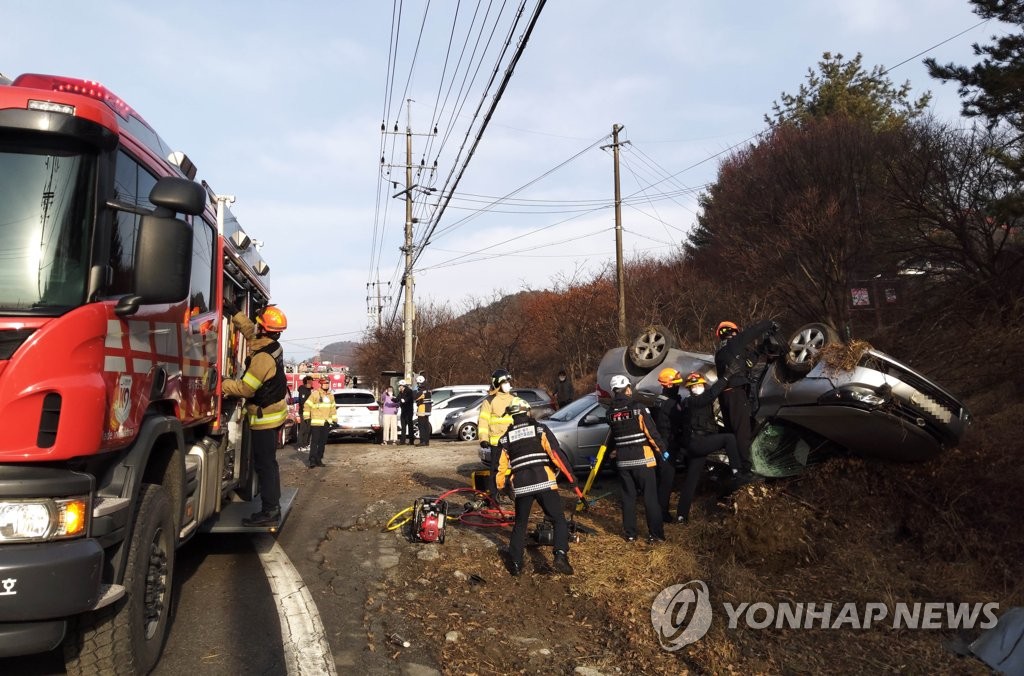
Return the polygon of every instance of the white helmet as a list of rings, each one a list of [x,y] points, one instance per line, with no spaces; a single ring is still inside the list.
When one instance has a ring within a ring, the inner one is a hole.
[[[610,382],[610,387],[614,390],[620,390],[630,386],[630,382],[628,378],[624,375],[616,375],[611,377]]]
[[[423,384],[425,381],[425,377],[422,375],[418,375],[416,378],[416,383],[419,384]]]
[[[407,381],[403,379],[402,379],[398,381],[398,385],[401,386],[405,386],[407,385]]]

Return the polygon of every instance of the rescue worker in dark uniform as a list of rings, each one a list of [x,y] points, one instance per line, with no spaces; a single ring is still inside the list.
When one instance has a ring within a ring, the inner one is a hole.
[[[296,398],[298,407],[298,414],[300,421],[297,443],[297,450],[302,451],[309,451],[311,442],[311,432],[309,419],[303,416],[305,402],[313,392],[311,385],[313,381],[312,376],[307,375],[302,378],[302,383],[297,390],[298,393]]]
[[[673,521],[669,508],[672,490],[675,482],[676,466],[681,454],[682,424],[682,411],[679,387],[683,381],[683,377],[678,370],[668,367],[661,370],[658,379],[662,392],[655,407],[651,411],[658,432],[665,445],[657,459],[658,499],[663,522],[667,523]]]
[[[689,521],[689,513],[708,455],[724,449],[728,457],[733,476],[738,479],[748,476],[741,468],[741,460],[737,447],[736,438],[733,433],[720,431],[715,419],[714,402],[726,385],[723,379],[717,380],[710,388],[706,388],[706,380],[698,372],[687,374],[684,383],[691,394],[682,401],[683,409],[683,442],[687,464],[686,475],[680,495],[676,521],[683,523]]]
[[[428,446],[432,432],[429,416],[432,410],[432,394],[430,389],[426,385],[426,378],[422,375],[418,375],[416,379],[418,387],[416,398],[417,418],[417,423],[420,441],[419,446]]]
[[[405,380],[400,380],[398,394],[400,415],[399,444],[414,445],[414,440],[413,421],[415,409],[415,393]]]
[[[725,388],[720,396],[720,405],[726,429],[734,434],[742,462],[742,470],[747,471],[751,470],[751,425],[752,409],[750,401],[751,370],[761,357],[760,345],[767,336],[778,328],[774,321],[764,320],[742,330],[732,321],[722,321],[716,329],[716,335],[721,344],[714,356],[718,380],[724,382]],[[751,346],[756,339],[758,347]]]
[[[516,577],[522,572],[525,543],[529,518],[534,501],[538,502],[547,518],[554,524],[553,567],[559,573],[570,575],[574,573],[567,556],[569,548],[568,527],[556,481],[558,473],[562,473],[571,483],[576,482],[556,439],[547,427],[529,417],[529,403],[516,397],[504,412],[513,421],[491,450],[498,456],[496,483],[498,490],[504,490],[509,476],[515,504],[515,521],[510,540],[508,566],[511,574]]]
[[[622,490],[622,508],[624,537],[629,542],[635,541],[637,536],[636,515],[636,500],[638,492],[643,495],[649,543],[665,541],[661,509],[658,503],[656,468],[656,455],[661,454],[665,444],[660,438],[650,414],[644,406],[632,401],[632,388],[627,377],[622,374],[611,377],[613,396],[607,417],[610,427],[607,451],[615,457]]]
[[[280,522],[280,479],[276,453],[278,429],[287,419],[287,389],[282,348],[278,341],[281,334],[287,327],[286,315],[275,306],[267,306],[258,316],[255,324],[242,312],[235,312],[230,320],[247,341],[246,371],[240,380],[223,380],[222,393],[227,397],[238,397],[246,399],[245,413],[249,418],[250,438],[254,468],[256,472],[262,504],[261,510],[242,520],[244,526],[274,526]]]

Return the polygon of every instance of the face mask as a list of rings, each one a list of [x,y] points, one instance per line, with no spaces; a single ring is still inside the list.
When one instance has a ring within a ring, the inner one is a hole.
[[[565,381],[566,379],[566,377],[564,376],[559,376],[559,381]]]
[[[506,393],[510,392],[511,388],[511,384],[507,382],[505,382],[501,384],[500,388],[502,392]]]
[[[705,390],[704,386],[700,385],[698,385],[691,389],[691,394],[695,396],[700,395],[705,391]]]

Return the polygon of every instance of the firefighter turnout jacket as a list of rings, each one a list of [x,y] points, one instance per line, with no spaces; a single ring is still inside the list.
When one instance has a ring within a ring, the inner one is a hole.
[[[324,391],[318,388],[310,396],[306,401],[303,411],[303,420],[308,420],[311,427],[322,427],[326,425],[337,423],[337,407],[332,393]]]
[[[495,479],[498,490],[505,489],[506,477],[510,475],[513,493],[516,498],[545,490],[557,490],[556,471],[559,464],[566,464],[559,459],[560,450],[557,441],[547,428],[523,415],[518,421],[514,422],[498,440],[497,447],[500,453],[498,469]]]
[[[649,413],[645,407],[633,401],[622,393],[617,393],[612,400],[608,415],[610,429],[608,451],[615,451],[617,469],[624,470],[656,466],[656,454],[661,454],[664,444]]]
[[[249,356],[246,361],[246,370],[241,380],[225,380],[222,384],[223,396],[246,398],[246,412],[249,417],[250,428],[254,430],[278,428],[287,419],[287,385],[284,371],[283,350],[278,342],[264,335],[257,335],[256,326],[242,311],[232,316],[232,322],[246,340]]]
[[[515,398],[512,393],[505,393],[498,389],[493,389],[482,403],[478,421],[478,438],[482,441],[486,441],[492,446],[496,446],[500,437],[504,434],[513,421],[511,416],[506,415],[505,411]]]

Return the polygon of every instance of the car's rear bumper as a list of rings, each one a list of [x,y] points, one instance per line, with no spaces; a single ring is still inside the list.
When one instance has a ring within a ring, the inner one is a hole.
[[[329,439],[341,438],[370,437],[376,436],[380,431],[382,427],[378,426],[340,426],[329,428],[328,435]]]

